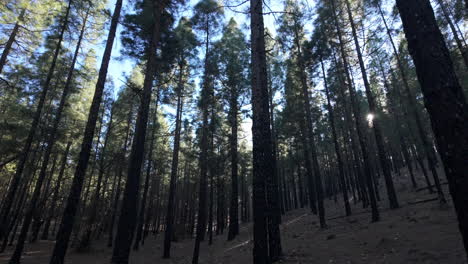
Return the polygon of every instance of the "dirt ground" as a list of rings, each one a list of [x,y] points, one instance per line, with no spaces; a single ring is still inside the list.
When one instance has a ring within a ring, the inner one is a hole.
[[[450,202],[447,206],[441,206],[437,200],[424,201],[436,197],[435,194],[429,194],[427,190],[415,192],[405,187],[404,183],[396,182],[401,208],[389,211],[386,201],[380,202],[381,222],[370,223],[370,209],[363,209],[361,205],[352,203],[353,215],[345,218],[342,205],[331,200],[326,201],[328,229],[319,229],[317,216],[311,214],[308,209],[293,210],[284,216],[281,232],[284,257],[278,263],[334,263],[338,264],[371,263],[407,263],[462,264],[467,262],[453,207]],[[204,241],[201,247],[200,264],[243,264],[252,263],[252,225],[243,225],[239,236],[234,241],[226,242],[226,234],[214,237],[213,245],[209,246]],[[190,263],[193,250],[193,240],[186,240],[172,244],[171,259],[162,259],[162,235],[156,237],[150,236],[145,244],[138,252],[132,251],[130,264],[168,263],[181,264]],[[66,264],[96,264],[109,263],[111,252],[103,242],[95,242],[93,250],[85,254],[69,249],[66,260]],[[37,264],[48,263],[54,241],[40,241],[34,244],[27,244],[22,264]],[[0,254],[0,263],[7,263],[12,249],[10,247],[7,252]],[[383,199],[386,194],[383,188],[380,193]],[[449,198],[447,187],[444,186],[447,198]]]

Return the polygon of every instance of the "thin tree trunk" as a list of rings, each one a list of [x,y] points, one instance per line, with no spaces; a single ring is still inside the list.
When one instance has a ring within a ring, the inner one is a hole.
[[[176,126],[174,132],[174,144],[171,167],[170,182],[169,190],[168,205],[166,215],[166,228],[165,232],[164,243],[163,258],[169,258],[170,256],[171,241],[173,236],[174,209],[177,175],[179,159],[180,138],[181,128],[181,122],[183,107],[184,73],[185,68],[183,63],[179,65],[179,71],[177,93]]]
[[[167,1],[153,1],[153,25],[150,42],[148,46],[148,60],[146,65],[146,69],[143,90],[141,94],[141,100],[135,127],[135,132],[130,155],[128,173],[122,204],[121,214],[119,220],[112,257],[111,263],[116,264],[121,264],[128,263],[130,249],[134,234],[137,219],[138,197],[140,181],[141,169],[143,161],[147,126],[153,79],[156,69],[156,50],[159,44],[161,25],[161,17]]]
[[[69,196],[68,196],[61,222],[58,232],[57,239],[50,262],[50,264],[63,264],[65,255],[72,231],[76,213],[79,207],[80,197],[87,168],[89,159],[100,106],[102,99],[109,63],[111,56],[112,48],[115,36],[123,0],[117,0],[112,19],[101,65],[94,95],[91,105],[86,125],[82,144]]]
[[[468,50],[463,44],[458,34],[458,32],[452,20],[443,0],[437,0],[437,1],[441,8],[442,12],[442,13],[450,28],[458,48],[461,54],[466,68],[468,69]],[[0,67],[0,71],[1,73],[1,69]]]
[[[61,165],[58,177],[57,178],[53,192],[51,200],[51,204],[49,210],[48,215],[41,238],[43,240],[47,240],[49,236],[49,231],[51,223],[51,221],[54,215],[56,206],[57,206],[59,192],[62,181],[66,167],[67,160],[70,149],[72,142],[73,141],[68,141],[66,148],[61,161]]]
[[[335,154],[337,158],[339,173],[339,177],[342,190],[346,216],[351,215],[351,209],[349,203],[348,195],[345,178],[343,160],[342,162],[341,152],[337,137],[333,108],[331,104],[330,96],[327,82],[326,77],[324,65],[322,60],[320,60],[322,71],[326,95],[329,114],[329,118],[335,150]]]
[[[351,101],[351,105],[353,110],[354,116],[355,124],[362,153],[364,164],[364,168],[368,193],[370,200],[371,207],[372,211],[372,221],[376,222],[380,220],[379,212],[375,195],[374,187],[372,181],[372,174],[370,162],[368,149],[365,141],[361,119],[361,113],[359,105],[356,99],[355,90],[352,84],[352,80],[349,73],[348,69],[349,69],[345,51],[344,47],[344,43],[340,26],[338,20],[335,4],[335,0],[332,0],[333,14],[337,31],[339,38],[339,42],[342,55],[344,70],[346,74]]]
[[[230,120],[231,128],[230,143],[231,165],[231,196],[229,212],[229,222],[228,241],[233,240],[239,233],[238,206],[238,140],[238,98],[237,87],[231,87],[230,110]]]
[[[390,208],[394,209],[399,207],[398,199],[397,198],[391,173],[389,166],[385,147],[384,138],[381,126],[381,122],[378,115],[372,121],[372,126],[374,133],[380,165],[383,171]],[[357,54],[365,89],[370,112],[375,115],[378,113],[377,106],[375,102],[374,96],[372,93],[368,79],[367,72],[364,62],[358,38],[355,24],[350,5],[349,0],[345,0],[348,17],[351,27],[355,46]]]
[[[20,26],[20,22],[23,22],[24,15],[27,9],[23,9],[20,14],[13,28],[5,45],[1,56],[0,59],[0,73],[1,75],[3,69],[6,64],[7,60],[7,58],[11,50],[12,46],[16,39],[16,35],[18,34]]]
[[[37,209],[36,205],[39,199],[43,182],[45,178],[50,157],[55,144],[58,129],[68,96],[69,93],[76,61],[78,56],[84,34],[89,12],[89,8],[83,20],[83,23],[70,68],[67,77],[66,83],[64,87],[59,105],[51,131],[47,140],[47,145],[38,178],[33,192],[28,210],[25,216],[15,250],[10,260],[9,264],[14,264],[19,263],[24,247],[25,242],[29,227]]]
[[[15,174],[9,187],[8,192],[0,212],[0,239],[3,238],[4,229],[8,224],[8,220],[14,198],[21,181],[24,168],[29,155],[30,150],[38,127],[41,115],[52,78],[54,73],[57,60],[61,47],[62,40],[68,24],[68,20],[70,12],[72,0],[70,0],[64,17],[58,41],[56,46],[51,64],[48,71],[46,79],[44,83],[42,91],[39,96],[38,102],[31,126],[26,139],[25,144],[23,147],[21,157],[17,165]]]
[[[112,133],[113,125],[113,117],[115,109],[114,110],[115,103],[112,103],[110,116],[104,141],[103,145],[99,159],[99,169],[97,181],[95,189],[90,202],[89,214],[87,220],[85,224],[85,229],[80,239],[77,251],[84,251],[88,249],[91,245],[91,234],[96,230],[97,226],[97,221],[99,205],[101,202],[101,198],[100,193],[102,184],[102,179],[104,174],[104,170],[106,154],[107,147],[109,138]]]
[[[440,203],[446,203],[444,195],[439,183],[438,185],[439,180],[438,174],[435,167],[436,159],[435,155],[430,142],[426,134],[427,134],[423,126],[421,118],[417,108],[417,103],[415,97],[410,88],[405,70],[403,66],[403,62],[393,40],[391,33],[382,10],[379,5],[379,12],[383,20],[393,51],[395,58],[396,58],[398,67],[406,94],[407,101],[414,119],[416,122],[416,127],[418,132],[419,138],[422,143],[424,151],[428,161],[428,165],[434,178],[439,197]],[[408,129],[410,129],[409,122],[408,124]],[[406,119],[407,123],[410,120]]]
[[[301,89],[303,101],[303,105],[305,112],[305,134],[308,141],[306,146],[304,148],[310,147],[310,152],[311,156],[305,156],[305,160],[306,159],[312,158],[312,166],[315,178],[314,180],[317,199],[318,210],[320,226],[322,228],[326,228],[325,214],[325,210],[323,202],[323,192],[322,179],[317,153],[315,140],[314,136],[312,116],[310,100],[310,96],[308,90],[307,79],[305,71],[305,64],[303,58],[299,36],[298,33],[297,22],[296,20],[294,24],[295,34],[295,39],[296,45],[298,49],[298,73],[301,83]]]

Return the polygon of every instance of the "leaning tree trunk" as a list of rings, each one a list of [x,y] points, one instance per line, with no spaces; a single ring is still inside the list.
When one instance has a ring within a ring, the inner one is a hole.
[[[323,191],[321,171],[319,165],[313,129],[312,113],[311,111],[310,96],[308,90],[307,79],[305,69],[305,64],[303,58],[299,36],[298,34],[297,21],[295,21],[294,24],[295,37],[295,41],[298,51],[298,73],[301,83],[301,89],[303,100],[303,107],[305,111],[305,134],[308,140],[307,144],[304,148],[310,147],[310,151],[311,157],[307,156],[304,158],[307,159],[312,158],[312,164],[314,175],[315,187],[317,198],[318,212],[319,216],[320,228],[326,228],[324,201],[323,203]]]
[[[335,0],[332,0],[331,2],[333,10],[333,15],[339,39],[340,46],[344,69],[348,83],[348,89],[350,94],[352,110],[353,110],[354,118],[360,146],[364,163],[364,168],[366,179],[366,183],[372,211],[372,221],[375,222],[380,220],[375,191],[374,189],[370,162],[369,151],[366,144],[365,136],[363,131],[363,127],[361,121],[361,114],[360,107],[357,101],[356,96],[356,92],[353,86],[351,78],[349,72],[349,67],[344,46],[344,40],[343,40],[341,28],[339,24],[337,13],[336,14]]]
[[[62,158],[58,177],[54,187],[53,192],[51,199],[51,203],[48,214],[48,217],[44,226],[43,232],[41,238],[43,240],[47,240],[49,236],[49,232],[51,223],[51,221],[55,212],[55,209],[57,205],[60,188],[66,167],[66,164],[72,141],[68,141],[65,151]]]
[[[23,20],[26,9],[23,9],[20,14],[17,21],[14,26],[4,47],[2,54],[0,58],[0,75],[7,61],[7,58],[11,50],[12,46],[15,41],[20,28],[20,23]]]
[[[130,153],[128,173],[122,203],[121,214],[119,219],[111,263],[119,264],[128,262],[131,244],[133,240],[137,217],[138,203],[138,197],[141,171],[144,155],[145,142],[152,86],[156,67],[156,52],[160,38],[161,20],[161,16],[164,8],[167,1],[153,1],[153,26],[151,35],[151,39],[148,46],[148,59],[146,65],[146,69],[144,82],[140,105],[137,116],[135,128],[135,132]]]
[[[450,28],[458,48],[461,54],[466,68],[468,69],[468,48],[464,46],[460,38],[453,22],[443,0],[437,0],[437,1],[441,8],[442,12],[442,13]],[[1,69],[0,67],[0,71],[1,73]]]
[[[387,194],[391,210],[399,207],[398,199],[397,198],[391,173],[389,166],[385,147],[384,138],[381,126],[381,122],[378,116],[373,121],[372,125],[376,142],[378,155],[380,161],[380,165],[383,172],[386,186]],[[364,84],[368,103],[371,113],[377,114],[377,110],[378,111],[374,96],[372,93],[368,79],[367,72],[364,62],[358,38],[355,24],[350,5],[349,0],[345,0],[348,17],[351,26],[355,47]]]
[[[170,254],[171,242],[173,235],[174,210],[175,200],[176,185],[178,168],[179,156],[180,140],[181,126],[181,122],[183,107],[183,102],[184,76],[184,65],[183,63],[179,65],[179,71],[177,93],[176,126],[174,132],[174,144],[171,167],[170,181],[168,203],[166,215],[166,226],[164,239],[164,243],[163,258],[169,258]]]
[[[83,234],[81,235],[77,249],[80,251],[84,251],[88,249],[91,245],[91,236],[92,232],[96,229],[99,205],[101,201],[100,193],[102,184],[102,179],[104,175],[104,170],[106,154],[107,147],[109,138],[112,132],[113,126],[113,118],[115,103],[112,103],[110,116],[104,141],[99,159],[99,169],[97,181],[94,193],[90,202],[89,214],[84,228]]]
[[[75,216],[79,207],[80,197],[84,181],[89,159],[97,121],[105,84],[109,63],[111,56],[112,48],[120,15],[123,0],[117,0],[112,18],[111,23],[97,82],[86,125],[82,144],[69,196],[68,197],[59,229],[56,242],[51,259],[50,264],[59,264],[63,263],[75,220]]]
[[[38,129],[40,119],[49,88],[55,69],[56,64],[61,47],[62,40],[68,24],[68,20],[70,12],[72,0],[70,0],[63,20],[63,24],[60,30],[60,33],[51,64],[48,71],[46,79],[43,86],[43,89],[39,97],[38,102],[31,126],[23,148],[22,153],[17,165],[15,174],[9,187],[8,192],[0,212],[0,239],[3,238],[4,228],[8,227],[8,220],[14,198],[20,183],[25,165],[28,159],[29,154],[36,132]]]
[[[330,124],[332,131],[332,136],[334,144],[337,160],[339,172],[339,177],[341,188],[342,190],[346,216],[351,216],[351,210],[349,202],[344,171],[344,166],[341,154],[341,152],[337,137],[333,108],[331,104],[330,96],[327,82],[326,78],[324,65],[322,60],[320,60],[322,71],[327,101],[327,105],[329,113],[328,112]]]
[[[403,62],[397,49],[395,45],[394,41],[382,10],[379,4],[379,12],[381,16],[389,38],[393,51],[401,77],[410,109],[414,118],[419,137],[423,145],[424,153],[427,158],[429,168],[433,176],[438,193],[440,202],[445,204],[445,199],[444,194],[440,185],[439,177],[435,166],[436,162],[436,158],[432,147],[430,141],[427,137],[427,134],[423,126],[421,118],[417,108],[417,103],[414,95],[410,88],[407,75],[403,66]],[[410,129],[410,123],[408,118],[406,118],[408,129]],[[424,165],[422,161],[420,161],[421,166],[425,171]],[[426,176],[426,173],[423,174]]]
[[[416,67],[416,72],[423,92],[425,105],[428,111],[439,151],[445,170],[458,219],[460,229],[466,250],[468,254],[468,191],[468,177],[466,173],[468,169],[468,162],[466,162],[466,153],[468,153],[468,119],[466,113],[468,113],[468,106],[461,86],[458,81],[449,52],[438,26],[429,0],[415,0],[411,1],[397,0],[396,3],[399,10],[408,44],[408,48]]]

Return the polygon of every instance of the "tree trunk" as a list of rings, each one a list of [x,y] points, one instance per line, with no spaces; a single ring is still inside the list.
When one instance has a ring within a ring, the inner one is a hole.
[[[379,221],[380,219],[373,183],[372,174],[368,151],[361,121],[361,113],[359,105],[356,98],[355,92],[349,72],[348,62],[346,57],[346,53],[344,47],[344,43],[340,26],[338,21],[338,17],[336,12],[335,1],[336,0],[332,0],[333,14],[337,31],[339,38],[339,42],[342,55],[344,70],[347,78],[349,91],[351,100],[351,105],[353,110],[354,116],[355,124],[362,153],[364,164],[364,168],[368,193],[370,200],[371,207],[372,211],[372,221],[375,222]]]
[[[279,188],[274,185],[274,181],[267,179],[275,174],[274,161],[271,132],[269,113],[268,90],[264,29],[262,1],[258,0],[250,0],[251,26],[251,45],[252,77],[252,100],[253,124],[252,128],[253,140],[253,196],[254,218],[254,235],[253,262],[256,264],[269,263],[278,259],[282,254],[278,218],[270,216],[274,221],[268,221],[268,209],[278,205],[278,196],[273,192]],[[267,199],[275,198],[277,203],[272,206],[268,206]]]
[[[90,202],[89,214],[86,221],[85,225],[85,229],[82,234],[79,243],[77,250],[80,251],[84,251],[88,249],[91,245],[91,234],[96,230],[97,226],[97,221],[99,206],[101,202],[101,198],[100,194],[104,172],[106,153],[109,137],[111,135],[113,127],[113,115],[115,110],[114,107],[115,103],[112,103],[110,116],[104,141],[103,145],[99,159],[99,169],[97,181],[92,198]]]
[[[101,65],[94,95],[91,105],[85,130],[82,144],[70,192],[66,204],[60,226],[58,232],[57,241],[55,245],[51,259],[50,264],[59,264],[63,263],[73,227],[75,215],[79,206],[80,196],[82,189],[89,158],[101,102],[110,59],[114,40],[123,0],[117,0],[112,19]]]
[[[141,100],[136,121],[135,130],[129,161],[129,165],[127,178],[118,225],[112,257],[111,263],[116,264],[121,264],[128,263],[130,249],[134,234],[136,224],[138,204],[138,196],[139,190],[141,169],[143,161],[148,117],[153,81],[156,69],[156,51],[159,43],[161,26],[161,17],[167,1],[153,1],[153,25],[150,42],[148,46],[148,57],[143,88],[141,95]]]
[[[57,205],[60,188],[66,167],[67,160],[70,149],[72,142],[73,141],[68,141],[66,148],[61,161],[60,169],[59,174],[56,181],[51,200],[51,203],[48,214],[48,217],[45,224],[41,238],[43,240],[47,240],[49,236],[49,231],[51,223],[51,221],[55,212],[55,209]]]
[[[23,9],[20,14],[13,28],[5,45],[2,54],[0,58],[0,74],[1,74],[4,67],[6,65],[7,59],[12,47],[13,42],[14,43],[20,27],[20,22],[22,22],[26,9]]]
[[[44,82],[42,91],[39,96],[38,102],[31,126],[26,139],[25,144],[23,147],[21,157],[17,165],[15,175],[14,175],[0,213],[0,239],[3,238],[4,228],[7,227],[12,204],[16,193],[20,183],[25,165],[28,159],[29,153],[38,128],[39,123],[44,104],[46,99],[50,84],[54,73],[57,60],[61,47],[62,40],[69,21],[68,20],[70,12],[72,0],[70,0],[64,17],[62,26],[60,30],[60,34],[51,64],[49,68],[45,82]]]
[[[166,227],[164,239],[164,243],[163,258],[170,258],[171,241],[173,236],[174,208],[176,191],[175,189],[176,185],[178,168],[179,158],[180,139],[181,127],[181,121],[183,109],[183,105],[184,79],[184,69],[185,71],[184,62],[179,65],[178,87],[176,92],[177,96],[176,125],[174,132],[174,144],[171,167],[170,181],[168,203],[166,215]]]
[[[230,110],[230,116],[229,116],[231,127],[230,143],[231,165],[231,198],[229,212],[229,222],[228,241],[233,240],[239,233],[238,206],[238,140],[238,98],[237,87],[231,87]]]
[[[333,108],[331,104],[330,96],[327,82],[326,77],[324,65],[322,60],[320,60],[322,71],[327,101],[328,111],[330,124],[332,131],[332,136],[334,144],[335,150],[335,154],[337,158],[339,173],[339,177],[341,186],[341,190],[342,190],[346,216],[351,216],[351,209],[349,203],[348,194],[346,186],[346,182],[345,178],[343,160],[342,162],[341,152],[337,137]]]
[[[345,0],[348,17],[351,26],[355,47],[357,54],[365,89],[370,112],[376,117],[372,121],[372,125],[376,142],[378,155],[380,161],[380,165],[382,169],[384,176],[389,203],[391,210],[399,207],[398,199],[397,198],[391,173],[388,161],[385,147],[384,138],[381,126],[381,121],[377,115],[378,111],[377,106],[375,102],[374,96],[372,93],[368,79],[367,72],[364,62],[357,34],[357,32],[349,1],[350,0]]]
[[[443,0],[437,0],[437,1],[441,8],[442,12],[442,13],[450,28],[458,48],[461,54],[466,68],[468,69],[468,48],[464,46],[460,38],[453,22]],[[1,69],[0,67],[0,71],[1,73]]]
[[[435,155],[430,142],[427,137],[426,132],[423,126],[421,118],[417,108],[417,103],[415,97],[412,92],[409,85],[408,80],[406,73],[404,69],[402,60],[393,40],[391,33],[382,10],[379,5],[379,12],[383,20],[393,51],[395,58],[396,56],[398,68],[401,76],[406,93],[406,97],[411,111],[417,127],[419,137],[422,143],[424,150],[426,156],[428,161],[428,165],[434,178],[439,197],[440,203],[445,203],[445,199],[444,194],[439,183],[438,185],[439,179],[438,174],[435,167],[436,159]],[[410,129],[410,126],[408,118],[406,118],[408,129]],[[420,163],[423,169],[424,167],[422,160]]]
[[[444,42],[443,37],[439,29],[429,0],[417,0],[411,1],[397,0],[396,3],[400,13],[406,37],[408,41],[408,48],[416,67],[416,72],[423,91],[425,105],[428,111],[438,147],[448,180],[450,192],[453,200],[459,223],[459,227],[463,238],[466,252],[468,253],[468,192],[468,178],[466,174],[468,167],[466,160],[466,153],[468,153],[468,120],[466,115],[468,108],[462,88],[459,83],[447,48]]]
[[[60,125],[61,118],[69,93],[76,61],[78,56],[84,34],[89,12],[87,10],[83,23],[70,68],[68,73],[67,78],[56,115],[52,129],[47,140],[47,145],[40,170],[30,203],[29,208],[25,216],[15,250],[10,260],[10,264],[19,263],[22,253],[30,224],[36,211],[36,206],[39,199],[43,182],[45,178],[49,161],[56,139],[59,123]]]
[[[209,148],[208,139],[209,134],[208,121],[209,111],[208,107],[212,104],[212,100],[211,96],[213,92],[212,82],[210,74],[207,70],[208,66],[208,56],[210,56],[209,44],[210,37],[210,33],[208,25],[206,25],[205,48],[205,55],[204,68],[205,70],[201,95],[202,115],[201,137],[200,144],[200,149],[199,166],[200,170],[199,193],[199,203],[197,219],[196,233],[194,250],[192,258],[192,264],[198,264],[200,244],[204,239],[206,230],[207,184],[208,164]]]
[[[303,58],[299,36],[298,33],[297,22],[296,20],[294,24],[295,34],[295,41],[298,51],[298,76],[301,82],[301,89],[303,101],[303,105],[305,112],[305,135],[308,141],[306,146],[304,148],[310,147],[310,152],[311,156],[305,156],[305,160],[306,159],[312,158],[312,166],[315,178],[314,181],[318,208],[319,220],[321,228],[326,228],[325,214],[325,210],[323,202],[323,192],[322,179],[317,153],[315,140],[314,136],[312,116],[310,100],[310,96],[308,90],[307,79],[305,71],[305,64]]]

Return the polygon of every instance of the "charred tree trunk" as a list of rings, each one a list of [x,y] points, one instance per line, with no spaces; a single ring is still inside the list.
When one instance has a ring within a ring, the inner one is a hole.
[[[459,226],[467,253],[468,253],[468,192],[468,178],[466,174],[468,167],[466,160],[466,153],[468,153],[468,131],[467,120],[468,106],[462,88],[459,83],[447,48],[442,35],[439,29],[429,0],[417,0],[411,1],[397,0],[396,3],[402,19],[403,26],[408,43],[408,48],[415,64],[417,75],[423,91],[425,105],[428,111],[438,147],[449,184],[450,191],[459,222]]]
[[[72,61],[70,68],[68,72],[67,78],[56,115],[53,124],[52,129],[46,143],[47,145],[40,170],[35,187],[33,192],[28,210],[25,215],[25,216],[15,250],[10,260],[9,264],[19,263],[22,253],[29,228],[34,215],[37,209],[36,206],[39,199],[42,186],[44,179],[45,179],[49,161],[51,155],[55,144],[58,128],[61,118],[69,93],[76,61],[78,56],[84,34],[89,12],[87,10],[83,23]]]
[[[380,165],[382,169],[384,176],[389,203],[391,210],[399,207],[398,199],[397,198],[391,173],[388,162],[387,157],[383,135],[379,117],[377,115],[377,118],[373,118],[372,125],[374,133]],[[363,80],[365,88],[369,109],[374,115],[377,114],[378,109],[373,95],[370,86],[368,79],[367,72],[364,62],[357,34],[357,32],[349,1],[350,0],[345,0],[348,17],[352,29],[352,33],[360,67]]]
[[[23,22],[24,15],[26,11],[27,10],[23,9],[20,14],[13,28],[5,45],[1,56],[0,59],[0,73],[1,75],[3,69],[6,64],[7,60],[7,58],[11,50],[12,46],[15,41],[20,28],[20,22]]]
[[[423,146],[425,156],[427,157],[428,165],[434,178],[439,197],[440,203],[445,203],[445,199],[444,194],[439,183],[438,185],[439,179],[438,174],[435,166],[436,162],[436,158],[429,139],[428,139],[424,128],[422,122],[420,115],[417,108],[417,103],[414,95],[410,88],[405,70],[399,53],[395,45],[394,41],[382,10],[379,5],[379,12],[381,16],[389,38],[393,51],[395,57],[397,61],[397,65],[399,70],[405,91],[407,100],[414,119],[416,123],[417,132]],[[410,126],[408,118],[406,119],[408,128],[410,130]],[[424,165],[422,161],[420,161],[421,167],[424,168]],[[427,176],[427,173],[424,174]]]
[[[321,65],[325,90],[326,94],[329,118],[335,150],[335,154],[337,158],[339,173],[339,177],[342,190],[346,216],[351,215],[351,209],[349,203],[348,194],[346,186],[346,182],[345,178],[343,161],[342,160],[340,147],[338,142],[333,109],[331,103],[330,96],[324,68],[323,61],[320,61]]]
[[[137,217],[139,185],[140,185],[140,177],[144,154],[145,142],[152,86],[156,67],[156,51],[159,43],[161,27],[161,17],[167,1],[153,1],[153,26],[150,40],[147,51],[149,56],[146,65],[146,69],[143,89],[135,127],[135,132],[130,155],[128,173],[122,203],[121,214],[119,219],[111,263],[115,264],[128,263],[131,244],[133,240]]]
[[[262,1],[256,0],[251,0],[250,15],[251,13],[251,45],[252,77],[252,99],[253,125],[252,129],[253,139],[253,196],[254,218],[254,237],[253,260],[255,264],[269,263],[278,259],[282,254],[278,218],[271,214],[276,213],[269,209],[278,205],[278,201],[269,200],[270,203],[273,202],[273,206],[269,206],[267,200],[274,197],[278,198],[277,192],[278,186],[274,186],[274,181],[267,179],[275,174],[275,168],[271,165],[275,162],[273,154],[271,131],[271,127],[269,115],[268,88],[265,45],[264,33],[263,10],[263,5]],[[273,218],[273,221],[269,221],[268,218]],[[276,188],[276,193],[272,193]]]
[[[68,24],[72,0],[70,0],[64,16],[57,45],[54,51],[54,55],[45,80],[42,91],[39,96],[38,102],[30,129],[21,153],[22,153],[17,165],[15,174],[9,187],[8,192],[0,212],[0,239],[3,238],[4,229],[8,226],[8,221],[11,207],[22,178],[24,168],[28,158],[34,138],[38,129],[40,118],[49,89],[50,83],[54,73],[56,64],[61,47],[62,40]]]
[[[346,53],[344,47],[344,43],[342,35],[341,28],[338,21],[338,16],[336,10],[335,4],[335,0],[332,0],[333,14],[338,35],[344,69],[348,83],[348,87],[350,95],[351,100],[351,104],[353,111],[355,124],[362,153],[364,164],[364,170],[366,179],[366,183],[372,211],[372,221],[375,222],[380,220],[380,217],[374,188],[373,183],[371,167],[368,149],[366,143],[365,137],[361,121],[361,113],[359,105],[356,98],[355,92],[349,72],[348,62],[346,57]]]
[[[180,139],[181,133],[181,123],[183,108],[184,77],[185,66],[183,62],[179,66],[178,86],[176,91],[177,95],[176,126],[174,132],[174,144],[171,167],[170,181],[168,203],[166,214],[166,227],[165,232],[164,243],[163,258],[170,258],[171,241],[173,237],[174,209],[176,190],[176,185],[178,168],[179,158]]]
[[[117,0],[112,19],[108,37],[99,73],[94,96],[92,101],[84,134],[82,145],[69,196],[68,197],[58,233],[57,239],[51,259],[50,264],[59,264],[63,263],[73,227],[75,215],[79,206],[81,192],[88,163],[97,120],[107,74],[109,62],[111,57],[111,53],[123,0]]]

